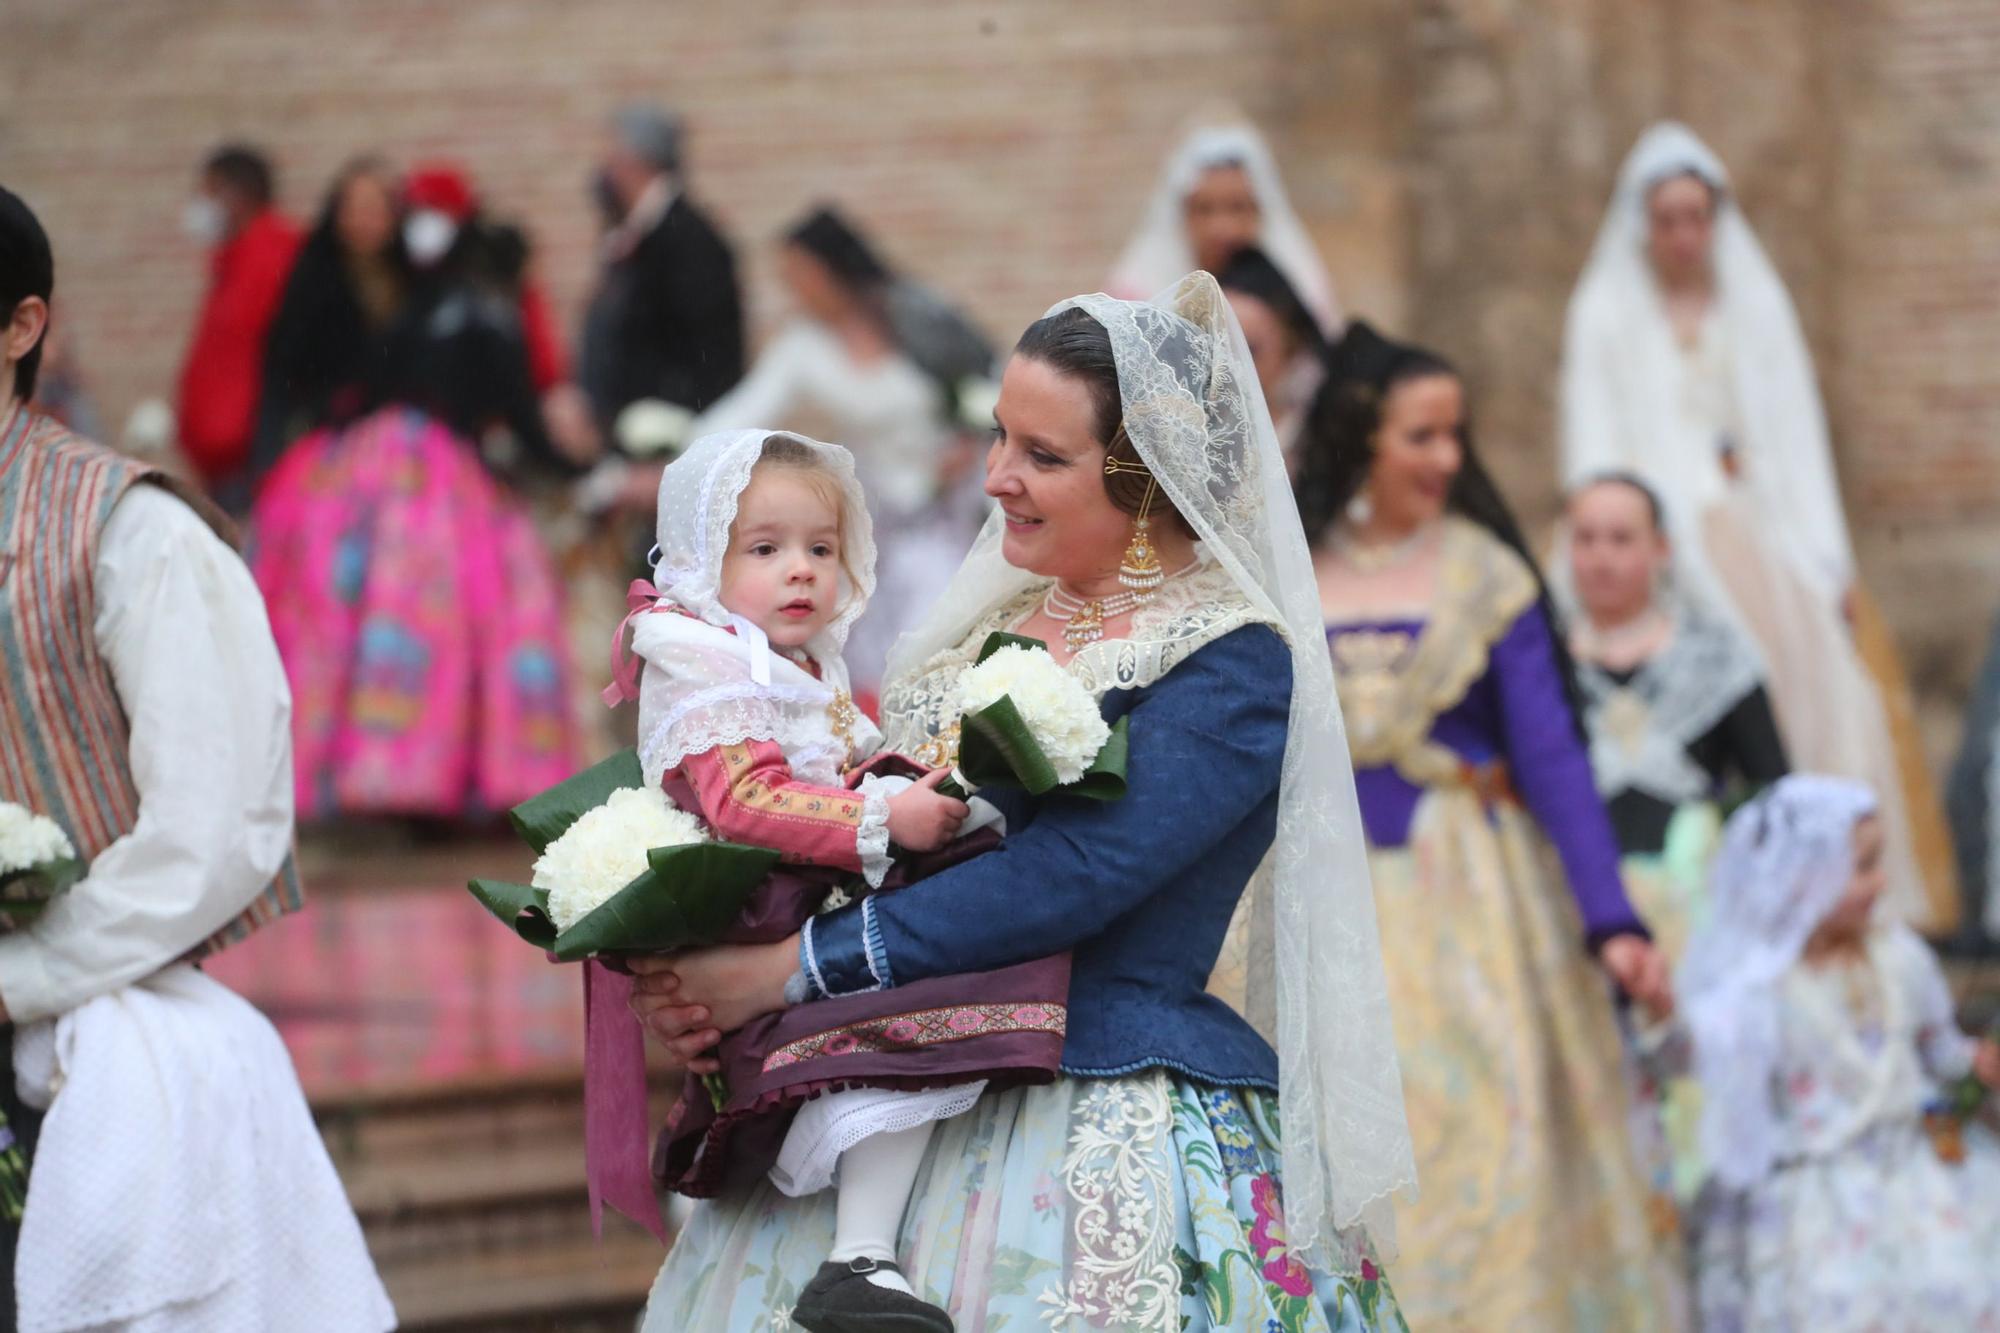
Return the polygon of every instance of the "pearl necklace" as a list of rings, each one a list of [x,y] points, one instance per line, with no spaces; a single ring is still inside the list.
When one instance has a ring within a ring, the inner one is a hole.
[[[1333,543],[1338,552],[1357,570],[1364,573],[1373,573],[1407,564],[1415,558],[1437,533],[1438,527],[1433,523],[1427,523],[1405,537],[1392,542],[1378,545],[1363,544],[1347,526],[1340,527],[1333,533]]]
[[[1051,584],[1043,601],[1043,612],[1050,620],[1062,625],[1065,644],[1073,654],[1104,637],[1104,625],[1107,620],[1133,610],[1152,598],[1153,590],[1126,591],[1097,599],[1085,599],[1063,592],[1058,584]]]

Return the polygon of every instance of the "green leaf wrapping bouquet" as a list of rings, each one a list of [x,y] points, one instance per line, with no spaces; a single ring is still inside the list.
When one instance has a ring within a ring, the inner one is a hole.
[[[952,780],[944,785],[962,795],[984,786],[1014,786],[1038,796],[1053,792],[1096,800],[1119,800],[1126,791],[1127,718],[1107,726],[1091,693],[1050,655],[1042,641],[997,632],[988,637],[975,664],[960,675],[956,689],[959,709],[956,764]]]
[[[39,917],[53,899],[82,878],[86,868],[66,834],[53,820],[12,803],[0,802],[0,933],[22,929]]]
[[[65,832],[54,821],[14,803],[0,802],[0,934],[28,928],[56,897],[82,878],[87,868]],[[27,1155],[4,1114],[0,1112],[0,1220],[17,1225],[23,1217],[29,1170]]]
[[[530,885],[479,879],[468,885],[480,902],[529,943],[567,962],[618,952],[671,952],[717,942],[779,858],[777,851],[712,840],[698,820],[674,806],[660,789],[645,786],[636,752],[628,748],[511,810],[511,825],[538,855]]]

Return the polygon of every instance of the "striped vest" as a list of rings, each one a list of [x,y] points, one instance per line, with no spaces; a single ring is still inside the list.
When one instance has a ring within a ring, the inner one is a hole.
[[[129,763],[129,726],[110,671],[96,644],[95,564],[100,538],[117,500],[133,485],[149,481],[183,493],[166,475],[77,437],[49,418],[19,406],[0,416],[0,798],[48,816],[61,826],[87,861],[136,826],[139,801]],[[192,958],[212,953],[303,904],[295,863],[288,857],[277,877],[244,912],[189,953]],[[227,525],[205,500],[182,494],[221,533]]]

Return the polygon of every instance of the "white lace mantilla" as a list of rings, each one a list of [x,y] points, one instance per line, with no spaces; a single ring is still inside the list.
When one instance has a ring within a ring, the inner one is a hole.
[[[1591,759],[1598,789],[1607,799],[1633,789],[1677,806],[1709,795],[1713,781],[1688,751],[1762,682],[1760,665],[1750,647],[1729,625],[1705,613],[1683,609],[1666,646],[1622,685],[1596,664],[1578,661],[1578,678],[1584,697],[1591,740]]]
[[[1286,628],[1256,610],[1238,590],[1226,568],[1202,558],[1195,568],[1162,584],[1151,602],[1133,611],[1129,636],[1104,639],[1083,648],[1065,668],[1097,698],[1114,689],[1146,689],[1204,646],[1248,624],[1268,624],[1283,637]],[[1041,604],[1050,583],[1043,579],[1002,604],[976,624],[961,644],[933,655],[919,672],[891,682],[884,690],[882,713],[892,749],[913,752],[958,721],[957,684],[960,675],[973,664],[990,633],[1016,630]]]

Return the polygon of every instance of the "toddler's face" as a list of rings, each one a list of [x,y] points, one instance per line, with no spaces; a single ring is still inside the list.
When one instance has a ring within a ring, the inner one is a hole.
[[[834,618],[840,596],[841,536],[838,510],[809,472],[789,467],[759,465],[742,494],[721,571],[720,601],[727,610],[756,624],[776,648],[802,647]]]
[[[1886,886],[1884,831],[1880,819],[1871,815],[1856,824],[1853,835],[1854,857],[1849,881],[1843,895],[1822,924],[1821,929],[1833,935],[1856,936],[1868,929],[1875,905]]]

